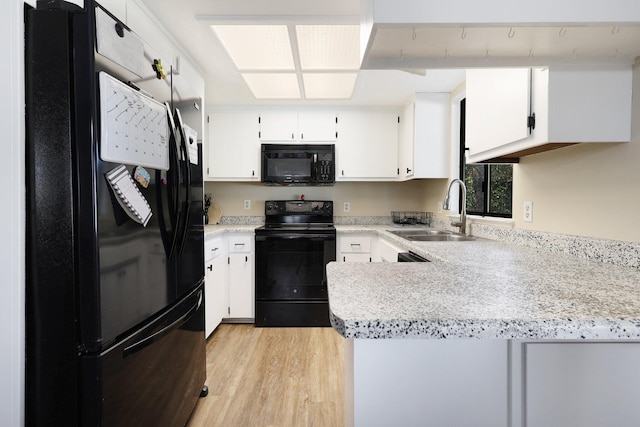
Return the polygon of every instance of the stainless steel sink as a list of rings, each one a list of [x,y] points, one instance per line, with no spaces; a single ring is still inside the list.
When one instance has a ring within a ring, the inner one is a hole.
[[[442,230],[433,230],[387,230],[388,232],[411,241],[422,241],[426,242],[433,241],[471,241],[476,239],[473,237]]]

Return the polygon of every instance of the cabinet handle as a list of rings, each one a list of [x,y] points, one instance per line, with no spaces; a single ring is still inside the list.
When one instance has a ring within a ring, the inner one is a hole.
[[[344,170],[341,171],[342,176],[344,176]]]
[[[412,172],[412,169],[408,168],[406,168],[406,172],[407,174]]]
[[[351,245],[350,243],[351,247],[359,247],[362,245],[358,243],[351,243]]]
[[[255,176],[255,172],[256,171],[252,170],[252,176]]]
[[[210,271],[212,271],[213,268],[212,267],[214,266],[210,265],[206,268]]]
[[[296,134],[292,133],[292,138],[290,139],[294,140],[295,139],[295,135]]]
[[[343,262],[346,262],[346,256],[343,256]]]
[[[245,256],[245,262],[248,262],[248,256]]]

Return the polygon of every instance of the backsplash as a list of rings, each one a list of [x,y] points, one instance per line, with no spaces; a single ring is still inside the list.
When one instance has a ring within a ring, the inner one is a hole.
[[[470,222],[469,226],[470,234],[474,236],[539,249],[590,259],[625,267],[640,269],[640,244],[636,243],[579,236],[528,230],[513,229],[509,226],[503,226],[491,224]],[[443,228],[446,222],[440,221]]]

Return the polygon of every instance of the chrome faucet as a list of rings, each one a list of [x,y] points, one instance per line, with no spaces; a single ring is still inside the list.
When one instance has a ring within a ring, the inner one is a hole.
[[[462,206],[460,214],[460,221],[456,221],[452,220],[451,226],[458,227],[461,234],[466,234],[466,187],[463,181],[459,179],[453,179],[449,185],[443,205],[443,209],[450,210],[450,192],[452,187],[456,182],[460,185],[462,192]]]

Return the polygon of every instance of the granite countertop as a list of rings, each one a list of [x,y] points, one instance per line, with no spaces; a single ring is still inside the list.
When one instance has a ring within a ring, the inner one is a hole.
[[[484,239],[464,242],[410,242],[387,232],[390,226],[337,226],[339,232],[373,232],[432,261],[428,263],[330,263],[327,268],[331,323],[345,338],[427,338],[431,339],[462,338],[533,339],[640,339],[640,271],[636,269]]]
[[[204,230],[205,238],[215,235],[226,233],[239,232],[253,232],[256,228],[260,226],[259,224],[227,224],[223,225],[215,224],[213,225],[205,225]]]

